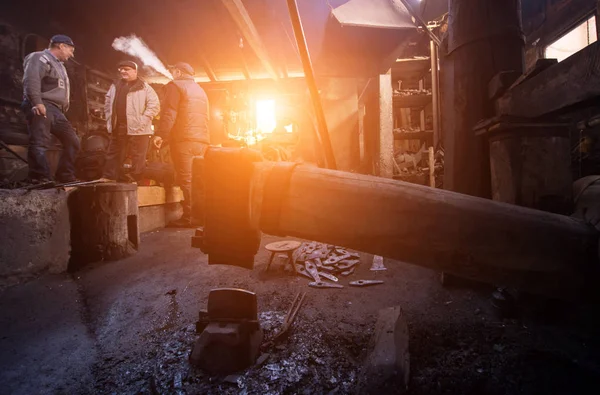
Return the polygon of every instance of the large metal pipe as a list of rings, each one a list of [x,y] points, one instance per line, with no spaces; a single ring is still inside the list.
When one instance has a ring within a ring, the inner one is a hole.
[[[322,104],[315,78],[312,64],[305,37],[297,5],[296,0],[287,0],[288,8],[296,42],[302,62],[305,78],[308,86],[317,120],[319,136],[328,168],[333,169],[337,168],[335,157],[333,151]]]
[[[598,233],[593,227],[577,219],[456,193],[398,181],[283,162],[255,162],[247,154],[213,148],[206,155],[207,222],[204,231],[209,238],[205,252],[223,257],[215,262],[237,265],[237,257],[247,258],[257,252],[259,243],[247,244],[259,232],[294,237],[339,245],[493,284],[512,286],[535,293],[562,298],[577,298],[596,288]],[[242,168],[231,165],[240,163],[240,155],[249,157]],[[228,174],[235,175],[235,183]]]

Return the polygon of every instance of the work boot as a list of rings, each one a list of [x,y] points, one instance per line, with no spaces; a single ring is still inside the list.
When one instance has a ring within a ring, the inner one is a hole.
[[[174,221],[169,222],[167,225],[168,228],[195,228],[195,226],[192,226],[190,217],[183,217],[179,219]]]

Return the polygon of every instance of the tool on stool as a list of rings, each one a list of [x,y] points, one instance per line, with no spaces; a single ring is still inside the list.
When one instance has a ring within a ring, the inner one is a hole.
[[[300,247],[301,243],[297,241],[280,241],[278,242],[274,242],[266,245],[265,248],[272,253],[271,254],[266,270],[269,270],[271,264],[276,253],[286,253],[288,258],[288,262],[291,266],[295,274],[297,272],[294,262],[293,252]]]

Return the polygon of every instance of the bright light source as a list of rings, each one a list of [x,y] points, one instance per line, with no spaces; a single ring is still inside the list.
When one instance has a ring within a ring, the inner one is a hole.
[[[260,100],[256,102],[256,129],[265,133],[270,133],[274,130],[276,126],[275,107],[275,100]]]
[[[584,22],[545,48],[545,58],[556,58],[559,62],[584,48],[597,40],[596,25],[596,17],[592,16]]]

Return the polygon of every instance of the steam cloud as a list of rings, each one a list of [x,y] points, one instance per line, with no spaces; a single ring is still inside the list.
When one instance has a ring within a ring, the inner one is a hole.
[[[143,64],[151,68],[170,79],[173,79],[173,77],[164,65],[152,50],[144,43],[142,39],[134,35],[126,37],[118,37],[113,41],[112,46],[115,50],[125,53],[138,58],[143,62]]]

